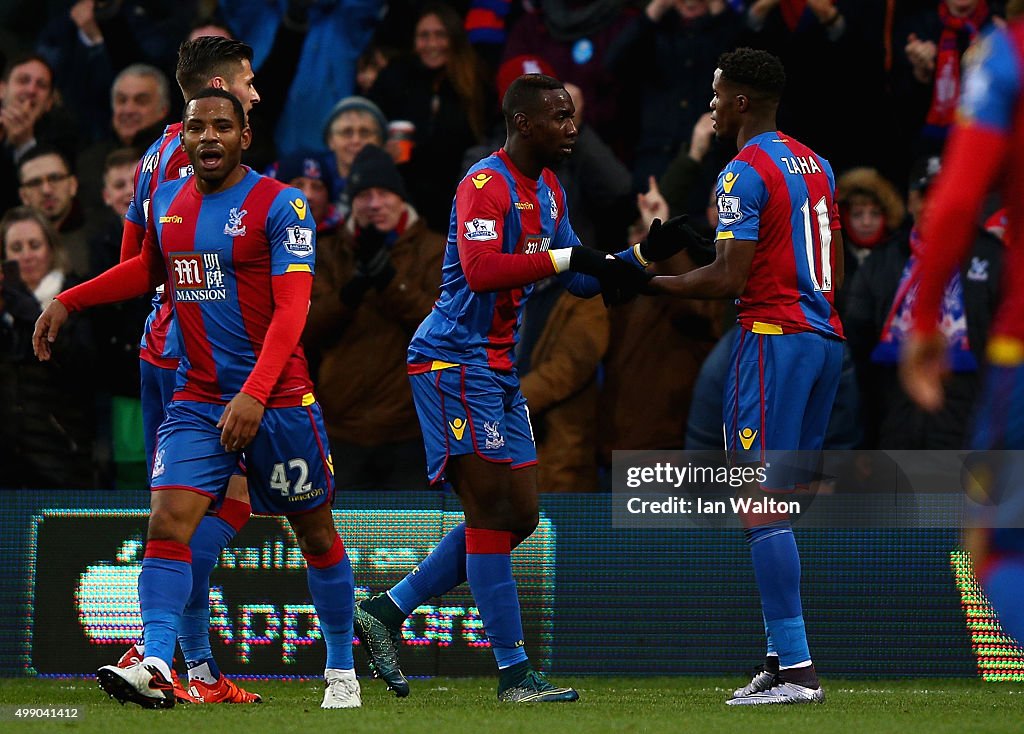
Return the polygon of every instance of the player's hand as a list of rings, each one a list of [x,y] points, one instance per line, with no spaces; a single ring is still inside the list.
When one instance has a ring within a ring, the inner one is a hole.
[[[644,260],[651,262],[657,262],[670,258],[688,246],[690,232],[684,229],[688,216],[684,214],[672,218],[663,223],[661,219],[655,218],[651,224],[648,234],[644,241],[640,243],[640,253]]]
[[[901,355],[899,370],[901,382],[909,397],[925,411],[935,412],[942,408],[944,400],[943,381],[949,371],[947,360],[947,349],[944,336],[937,332],[931,336],[925,337],[911,335],[905,343]]]
[[[598,277],[601,284],[602,296],[605,306],[609,307],[624,304],[634,299],[638,294],[645,292],[652,276],[642,269],[637,267],[630,263],[617,257],[609,256],[606,272]]]
[[[58,299],[54,298],[36,321],[32,338],[33,352],[40,361],[48,361],[51,357],[51,345],[56,339],[60,329],[67,320],[69,313],[67,309]]]
[[[221,443],[227,451],[232,452],[240,451],[252,441],[259,429],[265,410],[264,406],[256,399],[240,391],[227,405],[216,427],[222,429]]]
[[[615,305],[630,300],[645,289],[651,277],[641,269],[625,261],[598,250],[582,246],[572,248],[569,270],[594,277],[599,281],[603,298],[606,306]]]
[[[607,268],[605,261],[612,256],[604,252],[596,249],[583,246],[578,246],[571,249],[569,270],[575,272],[596,277],[605,272]]]
[[[682,227],[682,232],[686,242],[685,248],[691,259],[699,268],[710,264],[717,258],[717,251],[714,242],[700,234],[699,232],[688,224],[684,223]]]

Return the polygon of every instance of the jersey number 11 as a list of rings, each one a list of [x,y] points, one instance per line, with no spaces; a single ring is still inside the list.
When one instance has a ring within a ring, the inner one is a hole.
[[[831,252],[832,231],[830,227],[830,212],[825,197],[821,197],[815,204],[813,208],[817,224],[818,238],[814,237],[809,200],[805,200],[800,209],[803,215],[804,229],[804,240],[810,278],[815,291],[831,292],[832,288],[832,275]],[[815,248],[816,241],[821,242],[816,253]]]

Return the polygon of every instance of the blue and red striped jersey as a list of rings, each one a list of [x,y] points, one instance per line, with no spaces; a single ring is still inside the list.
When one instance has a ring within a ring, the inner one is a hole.
[[[504,254],[529,254],[580,245],[579,240],[569,221],[564,191],[553,172],[545,168],[538,180],[530,179],[517,170],[504,150],[500,150],[471,167],[456,189],[443,265],[440,296],[433,309],[414,334],[408,352],[409,364],[425,364],[434,361],[483,366],[502,371],[512,371],[514,364],[514,352],[525,302],[534,285],[490,292],[475,292],[469,287],[459,254],[459,246],[490,247],[497,245]],[[594,295],[596,282],[583,283],[592,279],[577,278],[572,290],[581,295]]]
[[[918,262],[921,281],[913,311],[916,332],[935,332],[946,283],[971,250],[988,195],[995,190],[1006,207],[1006,256],[1000,303],[993,320],[989,350],[990,358],[1001,364],[1020,364],[1024,359],[1024,290],[1015,279],[1024,266],[1024,136],[1024,17],[1009,21],[1005,28],[994,28],[971,47],[966,56],[966,68],[956,122],[943,152],[942,169],[930,190],[920,228],[923,250]]]
[[[719,222],[715,238],[757,241],[745,290],[737,302],[738,322],[746,329],[763,333],[782,333],[812,331],[842,339],[843,329],[834,305],[832,276],[837,254],[831,246],[833,231],[841,228],[835,198],[835,178],[829,162],[789,136],[774,130],[753,137],[719,175],[716,187]]]
[[[144,234],[152,198],[156,188],[166,180],[183,178],[192,174],[192,167],[187,155],[181,144],[180,133],[183,125],[179,122],[166,127],[162,135],[149,146],[136,168],[134,194],[126,215],[127,221],[138,226],[140,237]],[[179,356],[172,306],[164,289],[160,287],[154,296],[152,310],[147,318],[140,345],[140,357],[156,366],[171,369],[177,368]]]
[[[240,392],[261,353],[274,310],[271,279],[289,272],[313,273],[315,254],[315,225],[301,191],[249,170],[239,184],[207,197],[199,193],[192,177],[164,182],[153,194],[144,248],[157,248],[167,271],[167,282],[179,327],[177,331],[181,356],[174,399],[226,403]],[[267,408],[297,405],[313,390],[305,357],[300,344],[294,349],[267,401]]]

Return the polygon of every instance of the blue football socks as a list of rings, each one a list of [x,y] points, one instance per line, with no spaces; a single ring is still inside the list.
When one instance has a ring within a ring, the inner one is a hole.
[[[770,642],[770,650],[778,654],[781,669],[808,664],[811,660],[805,631],[800,594],[800,559],[792,530],[789,522],[779,522],[746,530],[756,578],[760,593],[765,624]]]
[[[466,560],[467,578],[481,615],[499,670],[507,668],[527,660],[524,644],[524,637],[516,583],[513,577],[511,560],[512,534],[507,531],[499,531],[474,528],[466,528]]]
[[[151,540],[147,542],[138,585],[146,658],[154,657],[164,661],[169,668],[172,664],[178,628],[185,602],[192,588],[191,552],[188,546],[175,541],[163,540]]]
[[[209,636],[210,624],[209,596],[210,592],[210,574],[217,563],[221,552],[235,535],[236,529],[219,517],[208,515],[201,520],[190,541],[192,556],[192,590],[183,612],[179,628],[178,641],[190,671],[203,663],[209,664],[210,674],[215,681],[221,675],[213,658]]]
[[[326,668],[346,670],[354,668],[352,647],[354,600],[354,578],[352,568],[340,537],[335,536],[334,544],[327,553],[317,556],[306,555],[308,584],[327,648]]]
[[[435,596],[440,596],[466,581],[466,523],[460,523],[442,538],[438,544],[424,560],[409,574],[389,591],[388,595],[398,608],[407,616],[420,605]]]

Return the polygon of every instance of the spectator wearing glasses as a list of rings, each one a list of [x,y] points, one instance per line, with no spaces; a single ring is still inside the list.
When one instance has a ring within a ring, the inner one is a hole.
[[[24,155],[18,165],[19,194],[22,204],[40,212],[60,235],[68,260],[69,271],[81,275],[88,274],[90,257],[88,244],[91,234],[77,200],[78,181],[66,156],[55,148],[37,146]]]
[[[329,115],[323,131],[324,141],[333,155],[328,158],[327,163],[330,174],[330,189],[339,193],[336,206],[342,218],[347,217],[351,207],[346,188],[346,183],[357,155],[368,144],[384,147],[388,122],[380,108],[369,99],[358,96],[349,96],[338,101]]]

